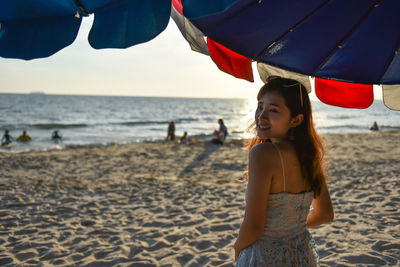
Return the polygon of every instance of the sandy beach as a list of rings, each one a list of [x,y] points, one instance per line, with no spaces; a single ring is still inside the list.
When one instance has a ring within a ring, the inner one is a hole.
[[[237,181],[243,178],[247,160],[247,152],[242,149],[243,141],[230,139],[222,146],[202,142],[185,145],[154,143],[71,149],[58,151],[21,153],[17,154],[0,153],[0,266],[234,266],[233,246],[244,212],[244,198],[245,184]],[[399,266],[400,261],[400,131],[356,134],[323,134],[329,151],[329,186],[335,212],[335,220],[331,223],[310,230],[317,243],[322,266]]]

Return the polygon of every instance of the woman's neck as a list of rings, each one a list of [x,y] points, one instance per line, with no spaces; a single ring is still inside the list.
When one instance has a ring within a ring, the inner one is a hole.
[[[272,138],[270,139],[272,143],[286,143],[288,142],[288,138],[284,137],[286,138]]]

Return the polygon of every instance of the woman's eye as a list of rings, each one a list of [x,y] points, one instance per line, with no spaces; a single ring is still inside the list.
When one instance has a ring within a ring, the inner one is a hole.
[[[269,112],[274,112],[275,113],[279,111],[275,109],[274,109],[270,109]]]

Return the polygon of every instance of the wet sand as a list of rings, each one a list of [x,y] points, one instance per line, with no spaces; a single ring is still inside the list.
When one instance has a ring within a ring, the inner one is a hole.
[[[61,151],[33,152],[16,154],[0,153],[0,265],[19,266],[233,266],[233,246],[244,212],[244,196],[245,184],[236,181],[243,178],[248,154],[242,149],[243,141],[229,140],[222,146],[201,142],[188,145],[164,144],[115,145],[104,147],[70,149]],[[311,230],[318,246],[322,266],[399,266],[400,260],[400,131],[356,134],[323,134],[330,152],[329,185],[335,211],[335,221]]]

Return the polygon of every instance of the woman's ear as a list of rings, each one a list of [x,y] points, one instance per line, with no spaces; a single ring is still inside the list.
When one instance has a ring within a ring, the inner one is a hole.
[[[304,119],[304,115],[302,114],[298,114],[298,115],[293,118],[292,118],[290,126],[292,127],[296,127],[300,125],[303,121]]]

